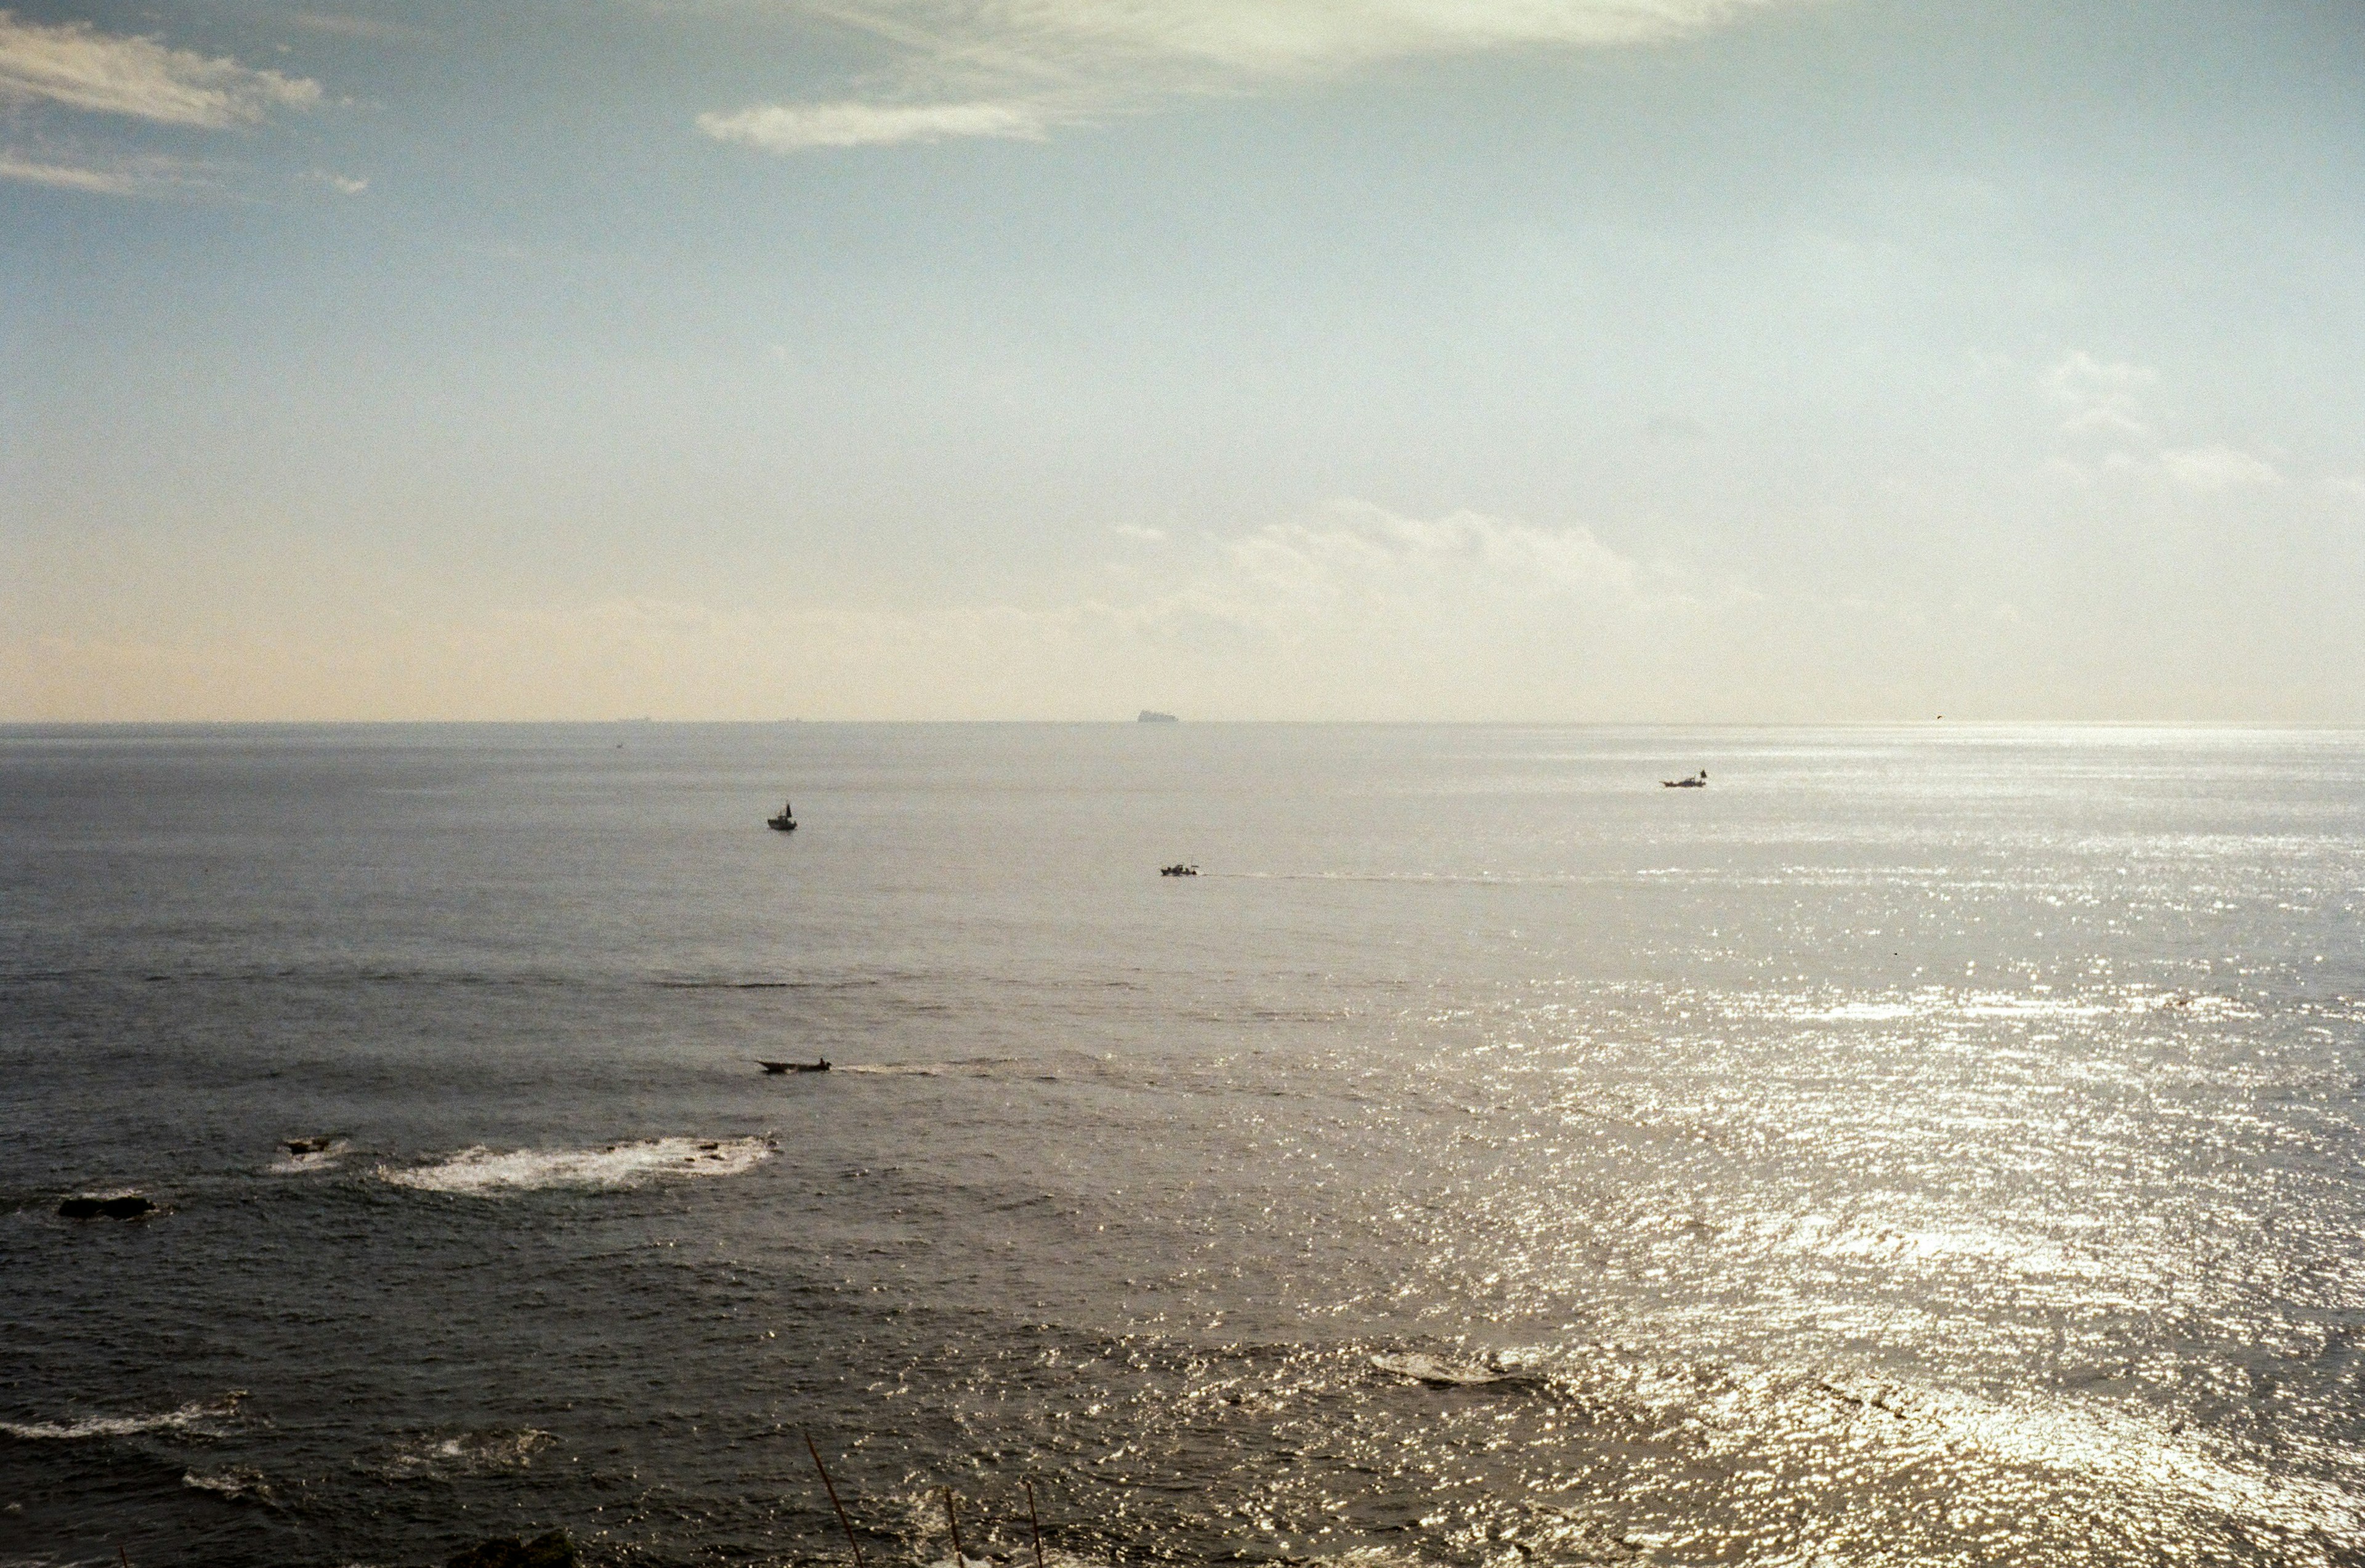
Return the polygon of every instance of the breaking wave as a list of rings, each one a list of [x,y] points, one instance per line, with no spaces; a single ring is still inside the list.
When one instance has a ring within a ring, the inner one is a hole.
[[[285,1175],[301,1174],[335,1169],[351,1148],[349,1140],[332,1137],[324,1148],[301,1150],[283,1150],[283,1156],[266,1168],[269,1174]]]
[[[0,1434],[26,1440],[83,1440],[127,1436],[153,1431],[181,1431],[205,1429],[212,1424],[235,1416],[239,1403],[246,1396],[244,1391],[234,1391],[217,1399],[191,1403],[171,1411],[144,1416],[93,1417],[63,1421],[23,1423],[0,1421]]]
[[[1508,1381],[1518,1375],[1476,1362],[1454,1361],[1424,1352],[1373,1354],[1370,1362],[1381,1371],[1434,1384],[1474,1386]]]
[[[182,1479],[185,1487],[206,1493],[231,1501],[252,1502],[271,1506],[275,1504],[275,1495],[262,1473],[250,1468],[234,1468],[212,1473],[185,1473]]]
[[[530,1467],[534,1455],[559,1440],[551,1433],[536,1428],[465,1432],[423,1438],[400,1447],[389,1458],[380,1472],[393,1479],[410,1479],[454,1474],[476,1474],[521,1471]]]
[[[775,1144],[767,1137],[720,1139],[665,1137],[577,1149],[533,1148],[500,1151],[476,1145],[438,1162],[408,1168],[379,1166],[376,1174],[390,1183],[422,1191],[474,1194],[559,1188],[618,1189],[637,1186],[652,1180],[731,1176],[744,1173],[774,1155]]]

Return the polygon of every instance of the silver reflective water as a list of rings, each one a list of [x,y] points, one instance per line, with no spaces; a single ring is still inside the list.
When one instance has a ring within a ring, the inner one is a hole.
[[[566,1525],[600,1559],[644,1563],[818,1561],[845,1550],[800,1436],[813,1435],[876,1558],[946,1558],[943,1484],[955,1488],[970,1550],[1032,1560],[1022,1483],[1034,1478],[1050,1551],[1077,1562],[1337,1558],[1411,1564],[2365,1562],[2364,741],[2353,734],[2005,729],[1810,732],[1243,728],[1184,725],[10,732],[1,738],[0,1504],[0,1552],[32,1561],[425,1562],[489,1532]],[[134,1188],[165,1209],[132,1223],[62,1220],[60,1195]],[[826,1058],[834,1071],[765,1077],[754,1060]],[[762,824],[785,792],[806,825],[787,836]]]

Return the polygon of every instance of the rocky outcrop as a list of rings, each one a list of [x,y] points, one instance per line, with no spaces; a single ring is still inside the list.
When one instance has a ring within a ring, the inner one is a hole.
[[[142,1217],[156,1211],[157,1205],[147,1197],[134,1193],[103,1197],[82,1195],[68,1196],[60,1203],[58,1212],[63,1217],[77,1219],[106,1218],[129,1219]]]

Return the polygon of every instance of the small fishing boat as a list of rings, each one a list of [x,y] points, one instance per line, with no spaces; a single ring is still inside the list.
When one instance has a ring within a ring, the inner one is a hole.
[[[819,1072],[831,1070],[831,1064],[826,1058],[820,1058],[813,1062],[779,1062],[757,1058],[758,1064],[767,1074],[773,1075],[793,1072]]]
[[[1707,786],[1708,775],[1706,769],[1701,769],[1697,775],[1678,779],[1670,780],[1663,779],[1662,784],[1664,788],[1677,789],[1702,789]]]
[[[798,825],[792,814],[792,804],[785,800],[781,812],[767,819],[767,825],[774,830],[785,832],[794,831]]]
[[[1166,877],[1194,877],[1199,875],[1199,870],[1195,864],[1178,863],[1160,868],[1160,875]]]

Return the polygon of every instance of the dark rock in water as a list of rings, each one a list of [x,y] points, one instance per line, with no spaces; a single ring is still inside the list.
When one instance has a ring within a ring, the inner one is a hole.
[[[513,1537],[488,1539],[447,1559],[446,1568],[579,1568],[580,1558],[567,1532],[556,1529],[528,1541]]]
[[[322,1153],[328,1151],[333,1140],[330,1135],[284,1139],[283,1144],[291,1155],[300,1155]]]
[[[77,1195],[61,1201],[58,1213],[64,1217],[82,1219],[103,1217],[124,1219],[141,1217],[155,1211],[157,1205],[146,1197],[135,1193],[106,1198]]]

